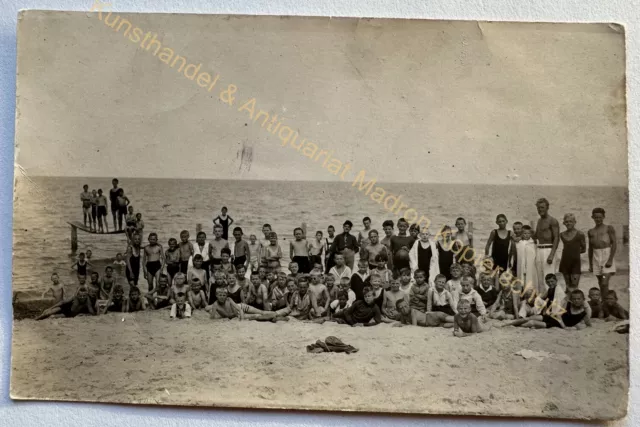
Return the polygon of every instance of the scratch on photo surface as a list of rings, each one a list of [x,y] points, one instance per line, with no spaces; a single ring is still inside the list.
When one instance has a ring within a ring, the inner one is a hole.
[[[19,163],[14,163],[15,170],[20,172],[21,176],[23,176],[30,184],[30,190],[34,190],[38,195],[43,196],[45,193],[41,190],[39,185],[30,178],[25,168],[18,164]],[[16,192],[17,188],[17,181],[18,177],[16,173],[14,180],[14,200],[17,196]]]
[[[244,141],[241,151],[237,153],[240,157],[240,161],[239,170],[241,171],[243,170],[250,171],[252,160],[253,162],[253,147],[249,146]]]

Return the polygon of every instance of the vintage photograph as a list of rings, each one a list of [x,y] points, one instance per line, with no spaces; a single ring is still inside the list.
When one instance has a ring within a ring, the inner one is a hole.
[[[613,420],[627,412],[629,307],[628,189],[624,28],[614,24],[512,23],[312,17],[156,14],[112,12],[110,4],[95,0],[90,12],[22,11],[18,28],[15,192],[14,196],[12,398],[168,405]]]

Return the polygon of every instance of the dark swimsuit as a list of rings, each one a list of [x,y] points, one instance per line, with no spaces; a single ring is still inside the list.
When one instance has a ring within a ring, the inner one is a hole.
[[[83,304],[78,312],[74,312],[72,309],[74,300],[71,300],[62,304],[60,307],[61,312],[64,316],[69,318],[76,317],[78,314],[83,313],[89,313],[88,308],[87,310],[86,304]]]
[[[229,298],[237,304],[239,304],[242,302],[241,297],[241,295],[242,287],[239,287],[237,291],[233,293],[229,293],[228,296]]]
[[[162,268],[162,263],[159,261],[148,261],[146,265],[148,273],[153,276]]]
[[[560,237],[563,243],[563,249],[559,267],[559,272],[565,274],[581,274],[581,260],[580,256],[582,239],[580,235],[581,231],[577,231],[572,240],[566,240],[561,233]]]
[[[229,216],[227,216],[227,220],[223,220],[219,215],[216,219],[217,219],[222,227],[223,231],[222,236],[223,239],[228,240],[229,219]]]
[[[291,261],[297,263],[299,268],[299,272],[305,274],[309,273],[311,270],[309,257],[303,256],[294,256]]]
[[[140,249],[138,249],[138,254],[136,257],[134,254],[134,249],[135,248],[131,247],[131,256],[129,262],[131,269],[131,273],[127,267],[126,269],[126,276],[128,281],[133,283],[136,286],[138,286],[139,275],[140,269]]]
[[[117,198],[117,192],[119,191],[119,187],[118,189],[112,189],[114,188],[110,189],[110,196],[111,210],[114,214],[115,213],[119,211],[119,206]]]
[[[562,314],[561,318],[564,323],[566,327],[573,327],[580,323],[584,319],[586,315],[586,311],[583,309],[582,313],[574,314],[571,313],[571,304],[572,303],[568,302],[566,308],[566,312]],[[559,322],[551,315],[544,315],[543,320],[548,328],[557,327],[561,327]]]
[[[86,260],[84,265],[81,265],[78,261],[77,264],[77,274],[82,276],[86,276],[87,274],[87,265]]]
[[[426,282],[429,283],[430,277],[429,273],[430,271],[430,265],[433,254],[432,252],[431,245],[428,245],[427,248],[423,248],[419,242],[417,249],[418,265],[418,269],[424,271],[426,275]]]
[[[510,244],[512,240],[511,237],[511,232],[509,229],[507,232],[507,236],[503,239],[499,237],[498,230],[495,230],[495,237],[492,244],[492,256],[494,268],[498,266],[502,268],[501,272],[502,271],[506,271],[508,266],[509,250]]]
[[[108,311],[117,312],[121,312],[123,307],[124,299],[120,299],[122,300],[112,300],[111,305],[112,306],[108,307]]]
[[[441,242],[437,242],[436,244],[439,256],[438,261],[439,266],[440,274],[442,274],[446,277],[447,281],[451,279],[451,275],[450,268],[454,261],[454,257],[455,255],[453,251],[447,251],[442,247]]]

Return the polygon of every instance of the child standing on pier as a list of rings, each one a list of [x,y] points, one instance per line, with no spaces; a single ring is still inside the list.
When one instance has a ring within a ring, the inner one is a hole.
[[[215,234],[215,226],[218,225],[222,227],[222,233],[221,237],[225,240],[228,240],[228,232],[229,228],[234,222],[233,218],[232,218],[226,213],[228,212],[227,207],[222,207],[220,215],[213,219],[214,227],[214,236]]]

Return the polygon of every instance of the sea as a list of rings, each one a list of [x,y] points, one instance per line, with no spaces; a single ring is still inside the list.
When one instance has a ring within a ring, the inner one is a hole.
[[[196,224],[202,224],[202,230],[211,236],[213,221],[224,205],[247,238],[253,233],[261,239],[261,225],[268,222],[277,233],[286,258],[294,229],[306,222],[308,239],[313,237],[318,229],[325,233],[330,224],[340,233],[345,219],[354,222],[353,235],[362,228],[362,218],[371,217],[373,227],[382,233],[381,224],[385,219],[399,219],[349,182],[215,180],[119,178],[120,183],[136,212],[142,213],[145,224],[144,233],[156,232],[165,248],[169,237],[179,239],[180,230],[187,229],[195,241]],[[577,228],[585,232],[592,227],[591,211],[595,206],[606,209],[606,223],[615,226],[620,249],[615,257],[618,269],[628,269],[628,247],[622,245],[622,230],[629,222],[628,191],[623,187],[592,187],[396,183],[378,183],[387,193],[402,197],[402,201],[431,220],[431,229],[434,234],[445,224],[453,226],[457,217],[464,217],[473,227],[475,248],[483,248],[495,223],[496,215],[505,214],[509,221],[508,228],[516,220],[526,224],[537,219],[535,201],[543,196],[550,201],[550,213],[561,222],[565,213],[576,214]],[[101,188],[107,194],[111,186],[111,178],[37,177],[16,178],[13,226],[13,291],[45,291],[52,272],[59,272],[63,280],[74,280],[70,267],[76,257],[71,251],[70,222],[84,220],[80,198],[84,183],[92,190]],[[124,234],[108,235],[92,234],[78,231],[78,253],[91,249],[93,259],[112,258],[127,248]],[[113,227],[110,209],[108,215],[109,226]],[[588,266],[584,255],[583,266]]]

